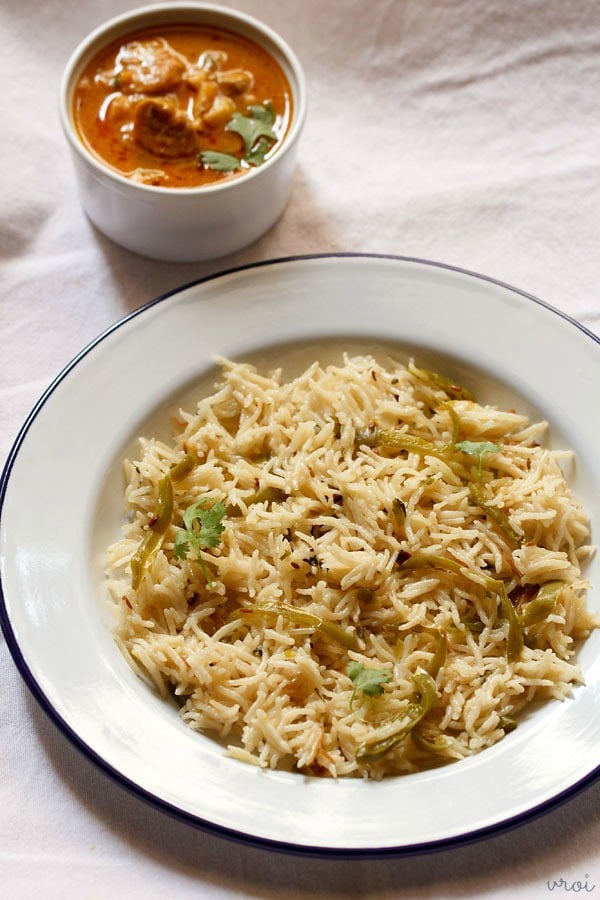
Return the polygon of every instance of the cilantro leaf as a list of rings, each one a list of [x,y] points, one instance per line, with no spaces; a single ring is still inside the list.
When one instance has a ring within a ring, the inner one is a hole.
[[[182,530],[177,532],[174,544],[174,560],[182,560],[187,558],[190,547],[189,542],[186,538],[186,532]]]
[[[271,142],[263,134],[256,143],[253,150],[249,153],[246,154],[245,159],[250,165],[257,166],[263,164],[266,153],[270,150]]]
[[[269,127],[273,124],[275,117],[272,105],[270,101],[268,101],[264,104],[257,104],[248,108],[255,119],[264,123]]]
[[[184,528],[178,530],[174,544],[174,559],[187,559],[191,549],[194,553],[206,578],[209,588],[213,586],[201,554],[202,549],[212,549],[218,545],[225,527],[222,522],[226,512],[226,506],[222,501],[218,501],[208,508],[206,506],[209,498],[203,498],[187,507],[182,516]]]
[[[203,498],[188,507],[183,514],[183,521],[191,542],[194,548],[212,548],[218,545],[220,538],[225,526],[221,523],[226,511],[225,504],[221,501],[206,509],[207,498]]]
[[[367,668],[361,663],[352,660],[346,668],[346,673],[350,678],[355,686],[350,701],[350,709],[355,699],[357,691],[360,690],[368,696],[377,696],[383,694],[383,684],[390,682],[392,678],[392,671],[389,669],[383,669]]]
[[[500,452],[502,448],[497,444],[490,442],[475,442],[464,440],[454,444],[454,447],[470,455],[480,456],[486,453],[496,453]]]
[[[241,166],[241,161],[239,158],[229,154],[213,151],[203,151],[199,154],[201,162],[204,166],[219,172],[229,172],[233,171]]]
[[[273,129],[275,114],[271,103],[267,102],[263,105],[257,104],[248,108],[249,115],[243,115],[240,111],[235,112],[225,128],[240,135],[244,143],[244,153],[242,158],[226,153],[207,150],[199,152],[199,165],[224,173],[232,172],[242,167],[243,162],[253,166],[258,166],[262,164],[273,143],[277,140],[277,136]]]
[[[474,442],[467,440],[454,443],[455,448],[472,456],[478,457],[478,469],[479,477],[481,480],[483,456],[487,453],[499,453],[503,449],[500,445],[490,442],[485,441],[481,442]]]
[[[271,102],[264,105],[252,105],[249,109],[250,116],[245,116],[236,111],[226,126],[226,130],[232,131],[240,135],[244,142],[244,158],[253,165],[257,165],[264,160],[264,156],[268,149],[269,144],[265,139],[269,141],[276,141],[277,137],[272,128],[275,118]],[[252,162],[253,150],[256,155],[256,161]],[[261,148],[254,147],[261,139]]]

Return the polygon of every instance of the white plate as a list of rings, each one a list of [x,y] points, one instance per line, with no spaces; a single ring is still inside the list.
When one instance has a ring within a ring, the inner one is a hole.
[[[182,402],[190,402],[214,372],[211,353],[241,359],[268,357],[290,375],[309,360],[340,355],[344,348],[409,355],[468,384],[484,399],[548,418],[552,444],[572,447],[578,456],[571,484],[588,509],[595,530],[600,519],[600,418],[595,414],[600,380],[600,347],[592,334],[534,298],[492,280],[444,266],[400,258],[360,256],[327,256],[276,261],[225,273],[188,286],[150,304],[110,328],[80,354],[51,385],[28,418],[9,457],[2,479],[0,537],[3,630],[17,665],[36,698],[66,735],[110,776],[167,812],[226,836],[278,849],[345,855],[381,855],[438,848],[489,835],[548,809],[595,779],[600,763],[600,633],[593,633],[578,655],[586,680],[569,701],[545,703],[493,749],[441,769],[379,782],[319,779],[286,772],[266,772],[228,758],[214,739],[189,730],[171,707],[134,676],[115,645],[110,630],[102,571],[102,551],[117,534],[123,514],[121,459],[136,436],[151,427],[168,434],[168,415]],[[592,582],[589,605],[600,612],[598,565],[592,562],[587,573]]]

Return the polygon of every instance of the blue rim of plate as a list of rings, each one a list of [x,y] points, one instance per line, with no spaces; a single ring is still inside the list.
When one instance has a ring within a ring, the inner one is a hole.
[[[0,626],[12,657],[22,678],[38,704],[58,729],[85,757],[122,788],[145,803],[179,821],[206,832],[244,845],[285,854],[332,859],[378,859],[407,857],[453,849],[494,837],[522,826],[559,807],[589,787],[600,778],[600,765],[574,784],[550,799],[522,813],[491,825],[458,836],[398,847],[364,848],[310,847],[258,837],[223,827],[186,812],[162,800],[118,772],[91,748],[57,712],[48,700],[24,658],[11,625],[6,606],[2,581],[0,575]],[[14,462],[33,422],[56,388],[87,354],[119,328],[158,304],[189,288],[237,273],[264,267],[321,259],[343,258],[385,259],[446,270],[498,286],[532,302],[555,314],[600,345],[600,338],[577,320],[538,297],[497,279],[458,266],[416,257],[381,253],[332,252],[288,256],[258,261],[225,269],[190,281],[154,298],[109,326],[83,348],[56,376],[37,401],[20,429],[7,457],[0,479],[0,525],[6,491]]]

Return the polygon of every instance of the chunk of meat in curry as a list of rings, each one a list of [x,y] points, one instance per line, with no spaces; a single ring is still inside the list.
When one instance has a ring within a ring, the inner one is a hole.
[[[116,59],[120,68],[112,76],[112,83],[128,97],[133,119],[132,136],[141,146],[158,157],[171,158],[190,156],[199,151],[201,144],[197,136],[202,132],[223,129],[237,109],[234,97],[240,97],[248,92],[254,82],[252,72],[242,69],[221,70],[227,61],[227,54],[219,51],[203,53],[195,66],[173,49],[164,38],[145,41],[131,41],[121,48]],[[180,96],[183,84],[189,86],[196,93],[189,103]]]
[[[187,67],[187,61],[179,54],[162,38],[145,42],[136,41],[125,44],[116,58],[121,68],[116,77],[116,83],[119,89],[125,93],[141,93],[154,94],[172,90],[178,85]]]
[[[192,124],[184,112],[176,107],[167,100],[146,98],[136,105],[134,116],[134,137],[145,148],[158,156],[165,157],[178,157],[192,155],[197,151],[196,133]]]

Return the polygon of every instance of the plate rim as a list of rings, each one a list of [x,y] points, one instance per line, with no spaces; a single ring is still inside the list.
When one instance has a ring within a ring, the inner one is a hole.
[[[554,810],[589,787],[600,778],[600,764],[568,788],[526,810],[489,825],[458,835],[405,845],[361,848],[317,847],[272,839],[246,833],[207,820],[164,800],[118,771],[84,740],[70,724],[66,722],[47,697],[25,659],[8,615],[1,572],[0,573],[0,626],[12,658],[29,691],[47,716],[72,745],[116,784],[146,804],[173,818],[197,829],[240,844],[285,854],[332,859],[361,859],[410,857],[462,847],[509,832]],[[55,376],[34,404],[20,428],[10,448],[0,475],[0,526],[10,476],[21,447],[36,417],[68,374],[96,347],[114,332],[157,305],[194,287],[235,274],[283,264],[339,259],[390,260],[443,270],[485,282],[511,292],[544,308],[562,319],[599,345],[600,337],[572,316],[535,295],[501,280],[460,266],[419,257],[387,253],[339,251],[290,255],[259,260],[218,270],[188,281],[157,296],[116,320],[85,345]]]

